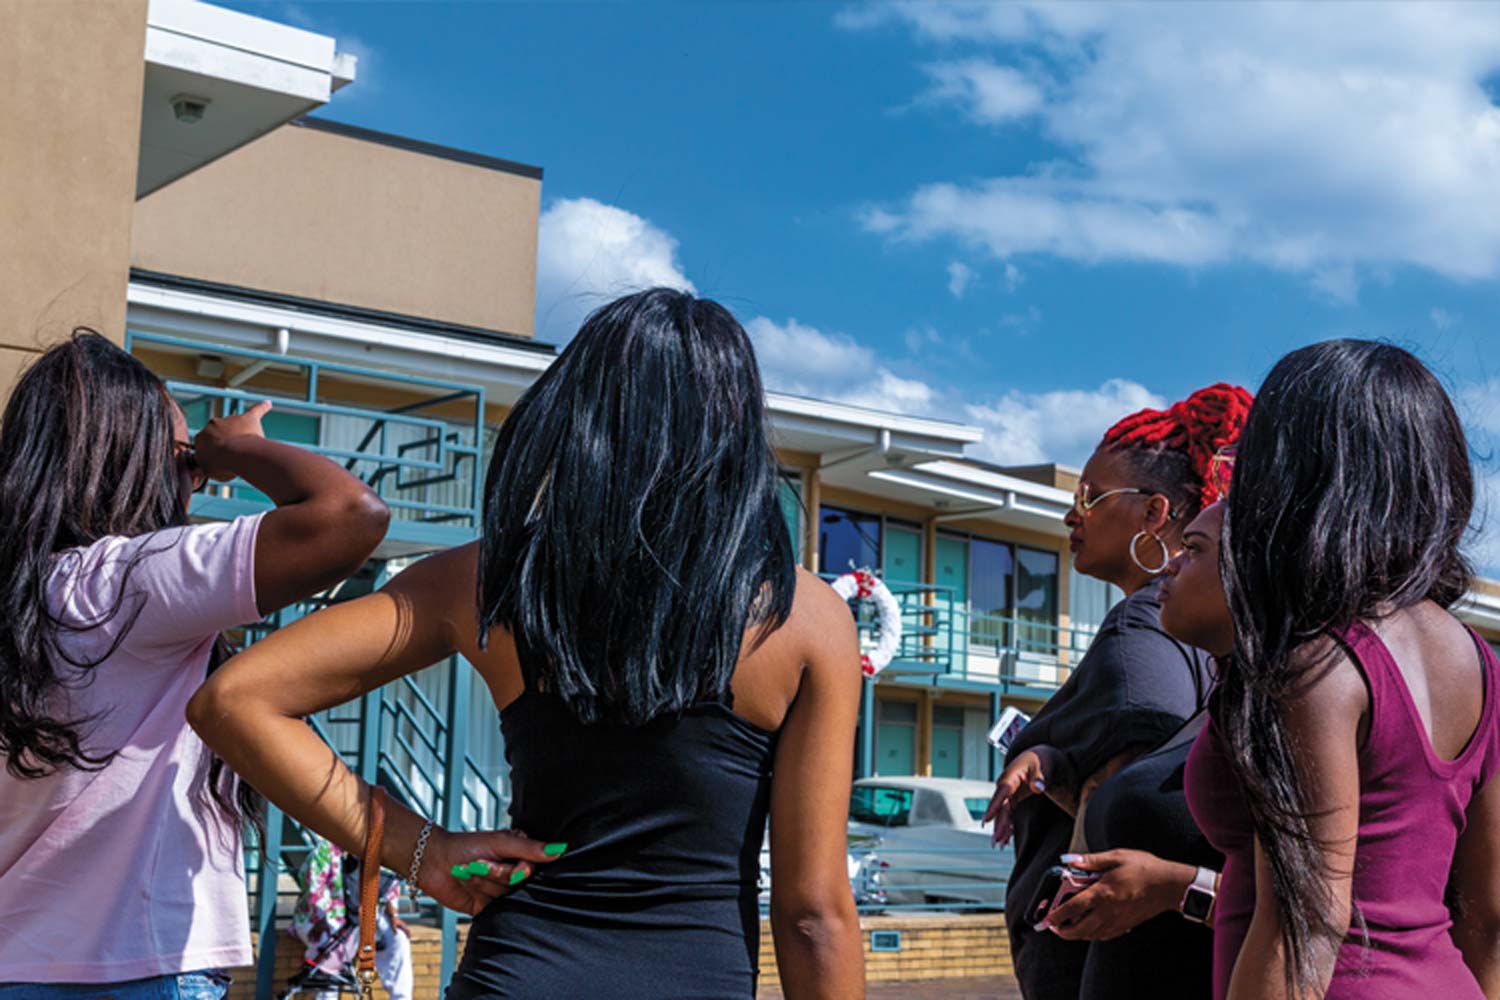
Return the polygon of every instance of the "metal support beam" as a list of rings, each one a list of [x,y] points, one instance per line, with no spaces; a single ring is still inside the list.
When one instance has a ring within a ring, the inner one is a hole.
[[[264,834],[261,838],[258,867],[255,924],[258,935],[258,949],[255,1000],[272,1000],[275,992],[275,962],[278,930],[275,923],[279,872],[279,860],[282,848],[283,812],[267,801],[265,811]]]
[[[857,749],[856,777],[868,777],[873,775],[875,747],[874,731],[877,723],[876,716],[876,706],[874,694],[875,682],[873,678],[865,678],[862,687],[859,734],[859,745]]]
[[[467,746],[469,666],[457,655],[450,657],[448,663],[448,694],[441,821],[448,830],[463,830],[464,779]],[[446,989],[456,967],[457,949],[457,916],[456,911],[443,907],[440,922],[442,947],[438,988]]]

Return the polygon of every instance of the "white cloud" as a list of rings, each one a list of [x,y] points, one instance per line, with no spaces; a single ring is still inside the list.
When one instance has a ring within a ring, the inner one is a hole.
[[[1007,291],[1013,293],[1024,279],[1022,273],[1013,263],[1007,262],[1005,265],[1003,275],[1004,283]]]
[[[1449,329],[1459,322],[1460,316],[1440,307],[1432,307],[1429,311],[1429,318],[1434,327],[1440,331]]]
[[[783,324],[759,315],[744,325],[753,343],[767,389],[844,402],[901,413],[929,414],[939,402],[939,392],[925,382],[900,376],[881,363],[873,351],[844,334],[826,333],[790,318]],[[929,327],[907,333],[908,344],[941,340],[936,331]]]
[[[1024,74],[1012,67],[994,64],[981,59],[968,59],[957,61],[936,63],[926,68],[934,83],[926,98],[932,101],[956,103],[963,106],[972,119],[983,124],[1000,124],[1027,116],[1041,109],[1045,99],[1042,90]]]
[[[974,273],[972,269],[960,261],[953,261],[948,264],[947,271],[949,277],[948,288],[951,294],[956,298],[962,298],[966,290],[974,277]]]
[[[536,322],[538,339],[559,344],[571,339],[589,312],[621,295],[658,285],[696,291],[677,260],[677,240],[645,219],[626,210],[586,198],[557,200],[541,215],[539,225]]]
[[[974,454],[1001,464],[1023,464],[1053,462],[1082,466],[1106,430],[1122,417],[1146,407],[1165,407],[1166,401],[1140,384],[1124,379],[1110,379],[1096,389],[1066,389],[1035,393],[1011,391],[986,401],[971,403],[963,407],[966,419],[985,429],[985,437]]]
[[[866,227],[902,240],[948,239],[986,250],[999,258],[1031,252],[1082,261],[1144,260],[1192,268],[1244,260],[1304,276],[1325,294],[1349,302],[1366,274],[1396,265],[1416,266],[1458,280],[1500,278],[1500,109],[1480,84],[1500,66],[1500,18],[1485,4],[1110,4],[1021,2],[892,4],[844,14],[839,23],[854,29],[901,23],[926,42],[956,50],[951,64],[964,67],[947,93],[979,120],[1004,121],[1005,82],[986,92],[975,80],[1025,81],[1017,67],[1045,64],[1049,78],[1032,113],[1059,157],[1006,176],[921,186],[902,202],[866,211]],[[973,53],[978,44],[993,72],[983,70]]]

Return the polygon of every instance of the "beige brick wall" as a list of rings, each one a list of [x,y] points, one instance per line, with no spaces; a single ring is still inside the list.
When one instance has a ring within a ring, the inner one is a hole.
[[[914,914],[910,915],[866,917],[861,920],[865,946],[867,979],[870,983],[1011,975],[1012,970],[1003,916],[997,914]],[[413,960],[416,978],[415,996],[420,1000],[441,996],[438,981],[441,952],[439,934],[435,928],[421,926],[413,928]],[[277,985],[279,989],[301,964],[301,944],[283,935],[277,949]],[[762,921],[761,954],[762,984],[779,984],[769,922]],[[870,930],[901,930],[902,944],[900,952],[870,952]],[[229,992],[229,1000],[254,1000],[254,969],[241,969],[234,972],[236,982]],[[385,992],[377,986],[376,997],[386,998]],[[466,926],[460,927],[460,951]]]

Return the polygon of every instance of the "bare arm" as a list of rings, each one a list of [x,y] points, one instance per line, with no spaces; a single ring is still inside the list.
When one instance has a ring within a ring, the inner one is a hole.
[[[1458,842],[1450,882],[1458,893],[1453,915],[1452,936],[1467,965],[1479,983],[1486,997],[1500,997],[1500,781],[1492,779],[1471,801],[1467,811],[1467,824]]]
[[[861,686],[856,628],[845,604],[823,582],[799,573],[799,605],[803,602],[802,588],[810,588],[807,620],[796,625],[809,638],[803,645],[808,650],[799,689],[782,728],[775,761],[771,809],[771,917],[781,984],[789,1000],[853,1000],[864,996],[863,946],[847,872],[847,827],[854,740]]]
[[[328,459],[300,447],[265,439],[260,419],[272,406],[263,402],[239,415],[211,420],[193,441],[198,462],[211,479],[226,481],[240,476],[269,496],[277,506],[263,518],[257,535],[254,562],[257,605],[264,615],[333,586],[357,571],[384,537],[390,516],[385,504],[365,483]]]
[[[1368,695],[1357,670],[1342,653],[1318,668],[1316,678],[1287,700],[1283,710],[1289,738],[1295,748],[1308,810],[1310,832],[1320,846],[1322,872],[1317,876],[1326,904],[1323,931],[1311,943],[1318,979],[1306,996],[1321,998],[1326,992],[1351,916],[1352,876],[1359,820],[1359,781],[1358,750],[1361,719],[1368,708]],[[1304,1000],[1288,992],[1286,975],[1290,958],[1283,945],[1270,871],[1258,837],[1255,845],[1256,905],[1247,936],[1236,962],[1229,993],[1230,1000]],[[1308,891],[1304,905],[1310,905],[1319,893]]]
[[[374,595],[328,608],[280,630],[230,660],[207,681],[188,704],[188,720],[196,731],[237,773],[288,814],[357,857],[363,850],[369,789],[303,721],[304,717],[350,700],[444,658],[456,650],[451,610],[471,603],[474,586],[472,553],[460,548],[420,561]],[[506,890],[513,870],[529,871],[529,865],[513,866],[513,858],[538,863],[550,860],[540,843],[509,833],[455,834],[437,829],[429,841],[420,874],[420,887],[444,905],[472,914]],[[402,875],[408,872],[423,818],[392,802],[387,817],[382,864]],[[461,881],[449,872],[453,864],[486,861],[490,874]]]

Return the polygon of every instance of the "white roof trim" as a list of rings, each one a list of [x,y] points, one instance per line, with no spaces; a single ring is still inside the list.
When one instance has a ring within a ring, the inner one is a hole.
[[[131,282],[127,290],[127,304],[137,306],[152,307],[175,313],[200,316],[263,328],[268,331],[284,328],[293,333],[313,334],[349,342],[352,347],[373,344],[398,350],[520,371],[532,377],[546,369],[554,358],[544,353],[428,333],[409,332],[385,325],[224,298],[212,295]]]
[[[318,103],[327,102],[333,90],[354,78],[355,59],[337,52],[334,38],[192,0],[149,0],[144,61],[256,88],[291,95]]]
[[[1034,499],[1044,504],[1060,506],[1065,509],[1072,505],[1074,497],[1070,492],[963,462],[947,461],[936,461],[920,464],[914,468],[918,471],[997,491],[1012,493]]]
[[[962,424],[900,414],[836,402],[781,393],[767,392],[768,407],[775,413],[809,417],[819,420],[849,424],[918,437],[935,438],[960,444],[976,443],[983,438],[983,429]]]

